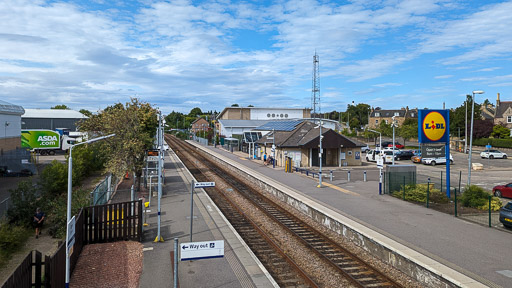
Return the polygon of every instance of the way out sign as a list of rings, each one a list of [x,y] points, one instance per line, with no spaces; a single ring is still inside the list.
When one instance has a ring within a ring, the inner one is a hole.
[[[196,182],[198,183],[194,183],[194,188],[202,188],[211,187],[215,187],[215,182]]]
[[[180,243],[180,261],[195,260],[213,258],[217,258],[224,257],[224,240],[219,240],[217,241],[196,242],[184,243]]]

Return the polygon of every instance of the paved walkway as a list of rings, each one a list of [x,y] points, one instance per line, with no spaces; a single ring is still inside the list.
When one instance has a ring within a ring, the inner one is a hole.
[[[512,237],[511,233],[490,228],[465,221],[443,213],[385,195],[378,195],[378,181],[355,181],[337,180],[332,182],[324,180],[324,188],[317,188],[318,180],[298,173],[285,173],[283,167],[264,166],[261,160],[249,160],[246,154],[239,152],[233,154],[223,149],[210,146],[206,148],[216,152],[223,156],[277,181],[310,198],[314,199],[323,205],[336,211],[388,237],[491,287],[512,287],[512,249],[509,249]]]

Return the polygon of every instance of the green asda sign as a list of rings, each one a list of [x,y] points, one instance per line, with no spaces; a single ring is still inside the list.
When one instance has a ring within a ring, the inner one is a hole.
[[[44,148],[60,148],[60,136],[57,132],[49,130],[21,130],[21,142],[22,147],[31,149]]]

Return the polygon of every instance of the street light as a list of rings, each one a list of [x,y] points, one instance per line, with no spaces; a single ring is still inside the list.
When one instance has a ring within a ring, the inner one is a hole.
[[[109,135],[100,137],[88,140],[89,141],[82,142],[69,146],[68,170],[68,175],[67,204],[66,239],[66,266],[65,287],[67,288],[69,287],[70,275],[70,263],[69,246],[68,248],[69,242],[69,224],[71,216],[72,189],[72,149],[76,146],[82,145],[83,144],[87,144],[102,140],[116,135],[114,134]]]
[[[392,116],[392,123],[393,133],[393,137],[392,154],[393,152],[392,157],[392,165],[395,165],[395,117],[397,116]]]
[[[319,181],[318,188],[321,188],[322,186],[322,137],[323,139],[322,132],[322,121],[320,118],[319,127],[319,175]]]
[[[378,133],[379,135],[379,150],[383,151],[382,150],[382,145],[381,136],[381,132],[376,131],[376,130],[369,129],[367,130],[375,133]]]
[[[474,110],[475,94],[484,94],[484,91],[480,90],[477,90],[472,92],[473,96],[472,97],[472,111],[471,116],[470,143],[468,161],[468,178],[467,185],[469,186],[471,182],[471,172],[472,152],[472,148],[473,130],[474,114]]]

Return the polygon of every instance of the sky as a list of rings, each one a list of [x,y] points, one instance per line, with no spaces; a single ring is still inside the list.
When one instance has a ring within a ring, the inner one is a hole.
[[[152,104],[164,113],[175,111],[187,113],[194,107],[219,111],[232,105],[264,107],[311,108],[313,61],[315,53],[319,56],[320,112],[344,111],[352,101],[386,109],[398,109],[402,107],[439,109],[443,107],[452,108],[462,105],[466,95],[481,89],[486,94],[476,96],[477,103],[486,99],[495,104],[497,93],[501,93],[501,100],[512,100],[512,1],[413,0],[295,1],[239,1],[67,0],[0,0],[0,99],[27,108],[48,108],[62,103],[75,110],[85,109],[95,112],[119,102],[124,103],[135,97]]]

